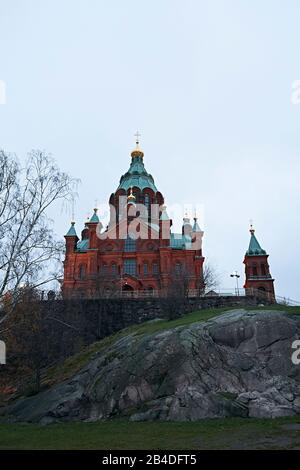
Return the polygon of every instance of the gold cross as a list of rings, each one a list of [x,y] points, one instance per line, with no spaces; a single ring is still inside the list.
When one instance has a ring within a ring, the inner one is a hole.
[[[253,219],[250,219],[249,223],[250,221],[250,233],[253,234],[255,233],[255,230],[253,226]]]
[[[141,137],[141,135],[137,129],[137,132],[134,134],[136,138],[136,144],[139,144],[139,137]]]

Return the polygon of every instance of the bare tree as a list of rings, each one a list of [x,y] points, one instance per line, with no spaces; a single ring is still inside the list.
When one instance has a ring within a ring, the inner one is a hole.
[[[17,302],[12,312],[6,319],[2,333],[9,352],[9,374],[14,381],[18,376],[24,377],[26,385],[28,381],[24,376],[29,376],[30,382],[30,392],[36,392],[40,391],[42,371],[44,368],[57,363],[69,355],[78,351],[84,344],[84,326],[81,320],[83,316],[76,304],[76,309],[71,305],[71,310],[61,308],[61,304],[54,300],[46,302],[41,301],[41,291],[28,285],[19,289]]]
[[[213,265],[208,262],[207,261],[204,265],[203,272],[203,277],[201,282],[202,286],[203,293],[208,290],[215,289],[219,286],[219,274],[218,274],[216,269]],[[201,291],[201,287],[200,285],[200,289]]]
[[[78,181],[60,171],[51,156],[41,151],[32,151],[29,155],[24,169],[20,164],[15,156],[2,151],[0,153],[0,302],[8,292],[13,306],[16,300],[15,295],[22,284],[27,282],[34,286],[39,286],[57,278],[57,266],[61,264],[61,258],[64,248],[62,242],[56,240],[53,231],[51,221],[47,214],[48,209],[58,201],[65,203],[70,202],[75,196],[76,185]]]
[[[179,270],[174,270],[170,273],[169,277],[170,281],[165,296],[161,298],[161,303],[164,311],[168,319],[171,320],[176,318],[184,313],[184,309],[188,298],[191,274],[184,266]]]
[[[9,339],[16,344],[10,344],[10,348],[15,351],[15,353],[23,367],[27,367],[32,371],[33,377],[32,390],[37,393],[40,389],[41,381],[41,371],[47,360],[49,354],[50,334],[50,330],[47,326],[46,317],[38,298],[38,294],[34,289],[28,288],[22,288],[22,298],[16,306],[9,320],[13,322],[13,326],[9,329],[10,334]]]

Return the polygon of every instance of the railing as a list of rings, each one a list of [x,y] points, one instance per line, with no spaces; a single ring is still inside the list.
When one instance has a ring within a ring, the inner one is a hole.
[[[279,296],[275,296],[270,292],[263,291],[258,289],[250,288],[246,289],[242,288],[235,289],[230,288],[226,289],[222,289],[210,290],[205,292],[200,293],[198,289],[190,289],[186,297],[192,298],[196,298],[203,297],[201,298],[218,297],[245,297],[249,296],[261,299],[261,303],[267,302],[271,302],[288,306],[300,306],[300,301],[292,300],[288,298]],[[119,293],[115,293],[115,297],[131,299],[130,298],[140,299],[149,298],[160,298],[163,294],[159,290],[147,291],[140,290],[142,291],[120,291]]]
[[[262,303],[265,300],[272,301],[280,305],[289,306],[300,306],[300,301],[295,300],[285,297],[280,296],[275,294],[275,295],[270,292],[257,289],[253,288],[249,288],[247,289],[246,290],[246,295],[250,296],[249,295],[262,299]]]
[[[120,291],[119,296],[117,293],[116,297],[125,298],[156,298],[160,297],[160,292],[157,290],[149,291],[151,290],[147,291]]]
[[[190,289],[187,295],[190,298],[231,297],[253,297],[261,299],[261,303],[270,302],[285,306],[300,306],[300,301],[293,300],[289,298],[276,295],[275,296],[270,292],[259,290],[260,289],[250,288],[245,289],[243,288],[229,288],[225,289],[211,289],[200,293],[198,289]],[[103,293],[98,297],[105,298],[144,299],[153,298],[158,298],[164,295],[160,290],[116,290],[112,292]],[[59,300],[63,298],[61,292],[49,291],[39,291],[39,299],[44,301],[55,300]],[[78,298],[80,293],[76,290],[74,290],[74,296],[69,297]],[[82,295],[81,298],[88,298],[88,296]],[[37,298],[35,295],[35,301]]]
[[[246,296],[246,290],[243,288],[225,288],[223,289],[212,289],[206,290],[204,294],[202,294],[206,297],[229,296],[238,296],[236,297],[242,296]]]

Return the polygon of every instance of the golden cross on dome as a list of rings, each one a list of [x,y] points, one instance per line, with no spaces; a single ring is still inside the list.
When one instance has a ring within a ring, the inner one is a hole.
[[[136,143],[138,146],[139,142],[139,137],[141,137],[141,135],[137,129],[137,132],[134,134],[136,138]]]

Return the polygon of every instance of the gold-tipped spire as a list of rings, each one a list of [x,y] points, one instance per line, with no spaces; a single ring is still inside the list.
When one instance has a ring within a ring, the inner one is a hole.
[[[136,147],[131,153],[131,157],[138,157],[143,158],[144,154],[144,153],[141,149],[139,145],[139,139],[141,135],[138,131],[137,131],[135,135],[136,139]]]
[[[127,197],[128,202],[133,202],[135,201],[135,197],[133,193],[133,189],[131,185],[130,192],[130,193]]]
[[[250,230],[249,230],[252,235],[255,233],[255,230],[253,225],[253,221],[254,220],[250,219]]]

